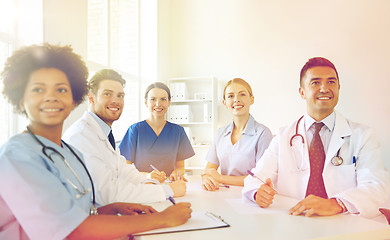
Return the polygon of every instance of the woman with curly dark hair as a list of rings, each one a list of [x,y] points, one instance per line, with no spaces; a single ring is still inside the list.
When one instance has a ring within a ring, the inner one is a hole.
[[[116,203],[96,208],[93,183],[85,166],[80,152],[61,140],[63,122],[74,108],[82,102],[87,92],[87,83],[88,71],[83,60],[67,46],[63,47],[46,44],[41,46],[35,45],[23,48],[15,52],[7,61],[1,76],[4,84],[3,94],[15,108],[17,112],[23,113],[29,119],[29,124],[24,132],[11,137],[0,149],[0,239],[111,239],[129,235],[133,233],[161,227],[183,224],[190,217],[191,209],[188,203],[177,204],[160,213],[148,206],[138,204]]]

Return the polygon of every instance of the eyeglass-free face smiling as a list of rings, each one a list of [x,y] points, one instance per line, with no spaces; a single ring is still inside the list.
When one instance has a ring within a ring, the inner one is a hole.
[[[74,108],[75,104],[72,94],[71,87],[67,77],[65,73],[55,68],[42,68],[31,73],[23,97],[20,101],[20,106],[26,113],[30,120],[30,125],[32,129],[36,129],[42,126],[54,126],[62,128],[63,122]]]
[[[316,120],[320,121],[328,116],[333,112],[335,107],[337,104],[339,97],[340,84],[336,73],[332,68],[319,66],[311,68],[307,71],[303,78],[302,86],[299,88],[299,92],[302,98],[306,100],[308,114]]]
[[[123,90],[123,87],[120,82],[112,80],[104,80],[99,83],[99,87],[96,94],[90,93],[88,95],[91,111],[100,117],[107,125],[111,126],[114,121],[118,120],[122,113],[124,104],[124,98],[125,94]]]
[[[148,93],[147,99],[145,100],[145,104],[151,114],[151,117],[155,118],[159,118],[164,117],[170,105],[170,101],[168,97],[168,93],[164,90],[160,88],[152,88]]]
[[[250,95],[249,91],[242,85],[237,83],[231,83],[226,89],[225,93],[225,97],[223,101],[223,103],[225,106],[231,113],[234,116],[246,115],[249,114],[250,107],[254,102],[254,97]]]

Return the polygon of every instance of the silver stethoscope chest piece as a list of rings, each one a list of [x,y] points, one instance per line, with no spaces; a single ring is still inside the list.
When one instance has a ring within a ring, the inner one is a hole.
[[[342,157],[336,156],[331,159],[331,163],[335,166],[340,166],[343,162],[343,161]]]
[[[339,149],[336,156],[335,156],[331,159],[331,163],[335,166],[340,166],[343,162],[343,158],[339,155],[340,151],[340,149]]]
[[[343,164],[344,161],[342,157],[340,157],[340,148],[337,152],[336,156],[333,157],[332,160],[329,161],[334,165],[332,166],[341,166],[339,165]]]

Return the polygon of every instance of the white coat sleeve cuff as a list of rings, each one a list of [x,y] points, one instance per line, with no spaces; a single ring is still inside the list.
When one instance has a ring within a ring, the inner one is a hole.
[[[158,180],[154,179],[146,178],[148,179],[146,179],[142,181],[141,180],[141,184],[151,183],[156,184],[160,184],[160,182]]]
[[[247,200],[255,202],[255,201],[254,197],[256,192],[257,192],[257,189],[253,189],[251,190],[243,191],[242,193],[244,198],[248,199]]]
[[[347,210],[347,212],[352,213],[354,214],[359,213],[358,209],[356,209],[356,208],[353,204],[346,200],[342,198],[339,198],[343,203]]]

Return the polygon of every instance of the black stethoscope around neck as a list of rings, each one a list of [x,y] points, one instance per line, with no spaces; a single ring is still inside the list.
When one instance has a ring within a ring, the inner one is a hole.
[[[31,130],[27,125],[27,130],[29,134],[33,137],[35,141],[39,143],[42,147],[42,152],[50,161],[54,163],[53,158],[52,160],[51,154],[55,153],[56,154],[63,160],[65,164],[73,174],[82,187],[82,189],[80,189],[73,183],[68,179],[67,179],[69,184],[73,186],[76,190],[78,192],[82,195],[85,195],[91,189],[87,190],[86,190],[80,178],[67,161],[63,155],[54,148],[46,145],[41,142],[38,138]],[[97,215],[96,201],[95,196],[95,191],[93,181],[91,176],[84,163],[80,158],[68,144],[61,139],[61,143],[65,145],[79,161],[85,170],[91,183],[92,191],[92,205],[90,211],[90,215]],[[53,153],[48,154],[48,151],[50,151]]]
[[[295,134],[290,138],[290,146],[292,149],[293,145],[293,139],[297,137],[301,139],[303,145],[305,142],[304,137],[300,134],[298,132],[299,124],[301,120],[302,120],[304,116],[303,116],[299,118],[296,124]],[[339,166],[342,165],[343,161],[343,159],[340,155],[340,153],[341,147],[337,152],[336,156],[335,156],[331,159],[331,163],[335,166]]]

